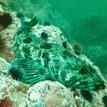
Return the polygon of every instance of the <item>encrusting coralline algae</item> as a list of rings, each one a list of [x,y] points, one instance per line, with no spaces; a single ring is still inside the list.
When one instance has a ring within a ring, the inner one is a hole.
[[[5,105],[8,107],[64,107],[95,107],[100,106],[98,107],[103,107],[104,105],[101,99],[107,92],[106,85],[105,81],[99,70],[86,56],[82,55],[79,56],[74,53],[72,46],[68,42],[59,28],[53,25],[40,25],[37,21],[35,16],[30,22],[20,21],[16,16],[15,13],[10,12],[15,17],[12,17],[14,21],[19,24],[17,25],[13,23],[5,29],[0,32],[6,39],[8,31],[10,39],[6,41],[8,43],[7,47],[10,48],[11,57],[10,62],[13,61],[10,65],[7,61],[6,63],[5,57],[0,59],[0,66],[1,64],[0,71],[0,106],[4,107]],[[93,97],[92,101],[86,98],[83,94],[87,91],[85,90],[90,91],[90,95],[92,94]],[[22,22],[22,27],[20,24]],[[12,50],[13,47],[14,53]]]

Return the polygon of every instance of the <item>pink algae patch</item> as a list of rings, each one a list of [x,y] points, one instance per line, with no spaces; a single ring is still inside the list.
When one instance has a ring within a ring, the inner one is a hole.
[[[8,99],[2,99],[4,100],[0,100],[0,107],[12,107],[12,102]]]

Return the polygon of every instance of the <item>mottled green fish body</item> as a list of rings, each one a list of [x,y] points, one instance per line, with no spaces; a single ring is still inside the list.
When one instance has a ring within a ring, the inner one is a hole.
[[[40,81],[49,80],[57,81],[63,84],[68,87],[72,88],[72,89],[76,88],[80,89],[93,90],[104,88],[104,83],[99,76],[98,76],[96,71],[89,65],[84,61],[83,61],[78,58],[67,49],[66,50],[63,46],[53,43],[47,43],[46,40],[41,40],[43,39],[39,38],[34,34],[30,31],[30,28],[32,24],[29,27],[29,24],[27,24],[28,27],[23,26],[19,29],[14,38],[14,47],[13,47],[18,59],[13,61],[12,66],[13,68],[9,70],[9,73],[14,77],[16,72],[21,72],[17,74],[21,78],[18,78],[16,79],[26,83],[32,84],[36,83]],[[31,21],[32,22],[35,20]],[[20,75],[21,73],[21,77]]]

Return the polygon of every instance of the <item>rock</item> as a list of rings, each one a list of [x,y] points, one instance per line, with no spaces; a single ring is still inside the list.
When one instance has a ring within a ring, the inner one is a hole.
[[[74,101],[72,93],[64,86],[61,84],[57,82],[45,81],[44,82],[40,82],[29,88],[29,90],[27,92],[28,95],[30,100],[30,105],[33,107],[75,107],[75,101]]]
[[[12,79],[11,76],[8,76],[8,72],[7,72],[10,67],[10,65],[5,59],[1,58],[0,59],[0,107],[25,107],[25,101],[24,99],[27,97],[25,97],[26,95],[25,93],[29,86],[18,81]],[[22,106],[23,104],[24,106]]]
[[[12,79],[12,78],[2,74],[0,76],[0,84],[3,84],[1,85],[0,86],[0,103],[2,106],[3,107],[25,107],[26,106],[26,102],[25,104],[26,101],[25,98],[26,100],[26,94],[25,93],[28,88],[28,85],[21,83]],[[7,106],[4,106],[5,105]],[[10,106],[11,105],[13,106]]]
[[[10,61],[16,57],[14,51],[13,53],[12,46],[13,38],[17,30],[21,25],[21,22],[19,18],[17,18],[16,13],[17,12],[13,12],[9,10],[4,6],[3,7],[0,3],[0,14],[5,13],[9,13],[11,17],[12,22],[5,28],[1,28],[0,31],[0,37],[1,35],[4,41],[5,39],[4,43],[5,41],[5,45],[4,49],[0,50],[0,56],[3,57],[10,62]],[[7,20],[7,18],[4,19],[4,20],[6,19]],[[5,22],[6,22],[6,21],[3,21]]]
[[[10,65],[5,59],[0,57],[0,71],[3,72],[7,72],[7,71],[10,66]]]

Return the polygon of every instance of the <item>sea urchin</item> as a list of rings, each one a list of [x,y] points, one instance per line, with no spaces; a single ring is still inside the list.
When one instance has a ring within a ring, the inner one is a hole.
[[[10,14],[11,13],[5,12],[4,12],[0,14],[0,25],[2,28],[6,28],[10,23],[11,25],[12,19],[12,18]]]
[[[90,102],[92,102],[93,98],[93,97],[90,91],[86,90],[81,90],[81,93],[84,98],[85,99]]]
[[[12,78],[16,80],[21,80],[23,74],[22,73],[20,69],[13,67],[11,67],[8,72],[9,72],[10,75],[11,73]]]

